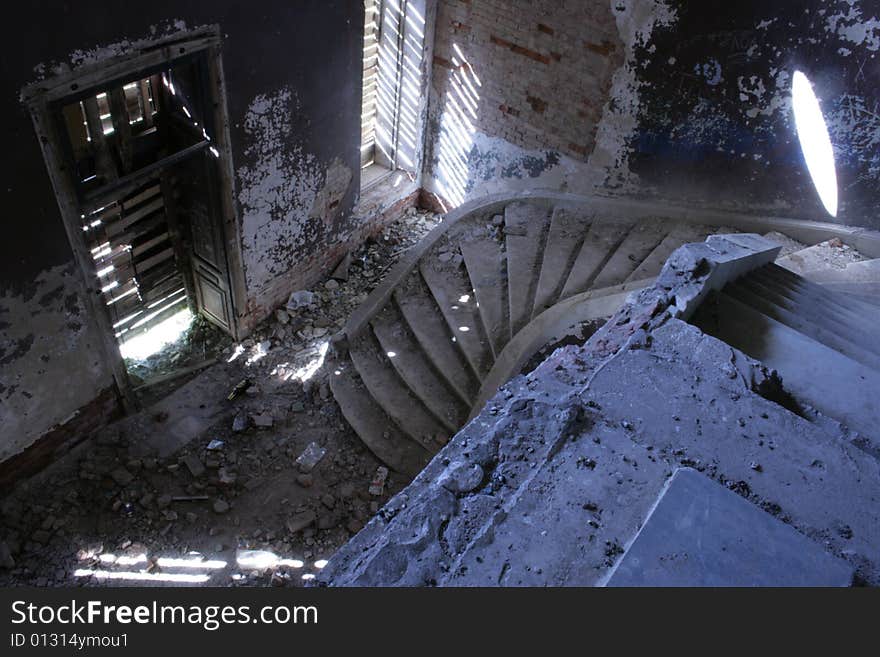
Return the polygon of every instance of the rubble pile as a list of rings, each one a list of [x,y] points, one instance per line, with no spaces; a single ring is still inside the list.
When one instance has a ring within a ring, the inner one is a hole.
[[[109,582],[99,574],[113,568],[116,583],[142,584],[174,571],[174,559],[203,558],[218,566],[205,570],[203,583],[218,585],[299,584],[307,580],[407,482],[378,462],[349,429],[330,393],[323,361],[331,335],[342,327],[351,311],[361,303],[398,257],[436,225],[440,216],[410,210],[398,221],[342,260],[332,277],[312,289],[294,292],[285,306],[276,310],[247,340],[224,349],[217,360],[229,382],[223,419],[177,452],[162,458],[148,437],[169,430],[166,412],[145,409],[138,421],[111,426],[67,454],[48,471],[20,485],[0,502],[0,585],[99,585]]]

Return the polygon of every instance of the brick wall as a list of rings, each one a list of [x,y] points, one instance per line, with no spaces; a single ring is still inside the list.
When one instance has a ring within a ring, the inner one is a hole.
[[[474,86],[478,97],[472,128],[486,135],[499,138],[524,149],[550,149],[584,162],[592,149],[596,131],[614,72],[623,62],[623,47],[607,0],[439,0],[437,19],[433,85],[440,108],[457,99],[452,76],[458,68],[468,65],[482,86]]]

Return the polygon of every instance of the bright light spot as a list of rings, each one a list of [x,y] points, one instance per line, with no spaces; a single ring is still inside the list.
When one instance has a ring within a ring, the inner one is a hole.
[[[236,345],[232,355],[230,357],[226,362],[232,362],[244,353],[245,349],[243,345],[240,344]]]
[[[467,303],[470,299],[470,295],[464,294],[465,295],[461,295],[458,301],[461,303]]]
[[[108,266],[108,267],[98,270],[97,273],[98,276],[101,277],[105,276],[111,272],[116,268],[112,265]]]
[[[306,580],[306,581],[315,579],[315,575],[310,573],[307,573],[302,575],[302,580]]]
[[[321,559],[314,562],[314,566],[315,568],[322,569],[328,564],[328,560],[324,559]]]
[[[808,79],[801,71],[796,71],[793,76],[792,89],[792,98],[797,132],[809,172],[823,205],[831,216],[837,216],[838,192],[833,149],[826,124],[818,100]]]
[[[139,581],[146,582],[200,583],[208,582],[209,576],[201,574],[157,573],[126,571],[115,571],[80,569],[74,571],[74,577],[87,577],[92,576],[98,579]]]
[[[101,288],[102,293],[105,293],[117,287],[118,287],[119,283],[116,281],[114,281],[109,284]]]
[[[161,322],[142,335],[129,339],[120,345],[120,351],[124,359],[142,360],[159,351],[169,344],[178,341],[192,324],[193,316],[189,309],[186,308]]]
[[[220,153],[219,152],[215,147],[212,146],[208,148],[212,154],[215,158],[219,158],[220,157]]]
[[[389,351],[388,350],[387,355],[389,358],[393,358],[396,357],[397,353],[393,351]]]
[[[276,566],[280,559],[277,555],[272,552],[264,550],[240,550],[237,555],[236,559],[239,566],[243,568],[262,570]]]
[[[290,559],[282,558],[270,551],[264,550],[239,550],[236,558],[238,565],[244,568],[256,570],[265,570],[269,568],[284,567],[288,567],[298,569],[304,567],[304,561],[297,559]]]
[[[294,371],[287,379],[294,378],[304,382],[312,378],[324,363],[329,347],[329,341],[324,341],[318,344],[313,357],[302,367]]]
[[[460,326],[459,329],[462,332],[469,332],[469,327],[465,326]]]
[[[250,365],[262,359],[268,354],[271,344],[268,340],[258,343],[252,348],[249,356],[246,361],[246,365]]]
[[[210,570],[215,569],[223,569],[228,563],[223,560],[205,560],[201,557],[179,558],[162,557],[157,560],[157,564],[161,567],[166,568],[176,567],[177,568],[201,568]]]

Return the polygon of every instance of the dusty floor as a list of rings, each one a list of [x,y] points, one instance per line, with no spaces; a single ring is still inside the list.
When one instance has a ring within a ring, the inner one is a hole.
[[[35,478],[20,485],[0,502],[0,585],[298,585],[311,578],[328,558],[408,481],[391,473],[383,483],[381,464],[363,446],[343,418],[329,391],[323,359],[328,339],[387,272],[398,256],[435,226],[441,216],[411,211],[352,255],[349,281],[330,280],[292,299],[289,310],[276,312],[250,339],[226,349],[219,361],[159,404],[102,432]],[[201,428],[188,445],[162,457],[173,429],[191,418],[173,418],[196,394],[205,396],[197,408],[216,407],[212,423]],[[251,385],[232,400],[225,398],[243,380]],[[315,465],[308,462],[311,455],[321,456]]]

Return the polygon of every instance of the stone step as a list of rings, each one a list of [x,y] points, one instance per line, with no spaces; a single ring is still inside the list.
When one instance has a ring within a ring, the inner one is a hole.
[[[880,283],[880,258],[850,263],[842,268],[811,270],[801,275],[805,278],[816,283]]]
[[[392,303],[372,318],[371,327],[382,349],[399,376],[419,399],[450,433],[456,432],[468,417],[469,405],[463,402],[434,368],[418,342],[408,329],[405,321]]]
[[[820,318],[821,313],[805,312],[803,305],[794,303],[784,298],[780,300],[777,295],[758,285],[743,279],[724,288],[724,293],[748,305],[769,317],[843,354],[875,369],[880,373],[880,352],[872,340],[859,331],[840,322]]]
[[[821,283],[822,287],[831,292],[847,295],[855,298],[863,302],[876,306],[880,303],[880,282],[832,282],[827,283]]]
[[[774,264],[772,264],[753,272],[753,275],[780,285],[793,294],[808,295],[813,298],[820,299],[850,316],[857,320],[880,321],[880,312],[873,306],[853,297],[834,293],[826,289],[821,285],[808,281],[802,277]]]
[[[596,276],[614,254],[616,249],[634,227],[635,223],[595,219],[586,235],[560,295],[560,299],[564,299],[586,291],[592,287]]]
[[[663,240],[669,231],[658,221],[643,221],[636,226],[626,237],[602,269],[597,275],[592,283],[592,287],[599,288],[609,287],[624,282],[641,264]]]
[[[504,222],[504,233],[507,257],[507,267],[510,339],[530,321],[542,263],[543,250],[550,219],[550,208],[542,204],[515,202],[505,207]]]
[[[510,337],[508,312],[506,259],[500,242],[489,238],[465,240],[459,245],[475,295],[484,330],[489,338],[494,360],[500,354]]]
[[[406,475],[413,476],[422,470],[433,455],[400,431],[378,405],[357,375],[352,364],[347,359],[342,362],[333,363],[331,368],[330,387],[344,417],[367,447],[379,459],[393,469]]]
[[[880,356],[880,344],[877,344],[875,327],[860,314],[841,310],[830,302],[826,290],[822,287],[804,281],[795,289],[775,286],[765,278],[756,274],[743,277],[736,282],[767,301],[798,317],[803,321],[837,335],[857,345],[862,349],[873,352]],[[835,293],[835,301],[839,301],[840,295]]]
[[[401,430],[418,443],[428,452],[433,453],[445,444],[451,434],[430,412],[421,401],[400,378],[373,334],[366,331],[350,344],[350,356],[360,378],[376,402]]]
[[[418,272],[409,277],[394,293],[393,300],[423,352],[434,368],[444,379],[459,398],[470,408],[479,390],[480,383],[458,345],[444,318]]]
[[[423,278],[456,341],[478,380],[482,381],[491,368],[493,362],[492,351],[479,314],[473,289],[467,276],[462,267],[439,263],[435,257],[428,255],[419,262],[419,269]]]
[[[716,296],[716,302],[705,302],[690,321],[702,330],[751,356],[779,372],[785,390],[825,414],[870,437],[875,444],[880,438],[880,397],[875,392],[880,389],[880,372],[869,367],[767,316],[748,305],[722,292]]]
[[[532,315],[533,318],[557,302],[582,245],[593,219],[593,213],[585,209],[577,208],[558,207],[554,209],[545,247]]]
[[[719,233],[719,228],[695,224],[681,223],[669,226],[669,232],[657,246],[627,278],[625,282],[641,280],[656,277],[660,272],[671,254],[683,244],[704,241],[708,235]]]

